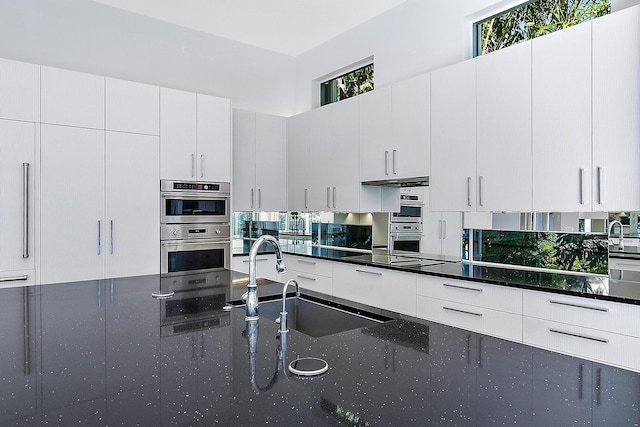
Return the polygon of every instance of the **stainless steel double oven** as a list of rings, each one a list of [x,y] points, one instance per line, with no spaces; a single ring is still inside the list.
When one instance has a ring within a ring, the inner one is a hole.
[[[421,243],[423,228],[423,196],[420,194],[400,194],[400,211],[392,214],[390,220],[390,247],[392,251],[399,251],[422,252],[422,247]]]
[[[229,268],[231,252],[230,235],[230,183],[168,181],[162,180],[161,188],[161,274],[166,275],[203,272]]]

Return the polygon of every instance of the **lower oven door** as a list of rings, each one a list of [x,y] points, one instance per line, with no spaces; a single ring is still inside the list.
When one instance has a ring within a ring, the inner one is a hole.
[[[417,252],[421,252],[421,234],[405,233],[393,233],[390,235],[391,239],[391,247],[392,251],[402,251]]]
[[[161,242],[161,273],[165,275],[174,274],[182,274],[186,272],[202,272],[230,268],[230,260],[231,246],[230,241],[210,240],[167,240]]]

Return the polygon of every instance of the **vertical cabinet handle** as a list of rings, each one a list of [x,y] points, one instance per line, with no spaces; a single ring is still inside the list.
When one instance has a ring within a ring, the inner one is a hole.
[[[99,256],[101,253],[101,220],[98,220],[98,241],[97,252]]]
[[[258,189],[258,208],[261,208],[261,189]]]
[[[335,210],[336,206],[336,187],[333,187],[332,190],[332,201],[333,207]]]
[[[200,175],[203,179],[204,176],[205,168],[205,156],[206,155],[202,154],[200,156]]]
[[[28,220],[29,214],[29,202],[28,204],[29,196],[28,192],[29,184],[29,163],[23,163],[23,227],[22,233],[23,241],[23,258],[28,258],[29,256],[28,240],[29,240]]]
[[[446,220],[442,220],[441,225],[442,226],[441,239],[446,239],[446,228],[447,230],[446,224]]]
[[[579,172],[579,204],[584,205],[584,183],[585,169],[580,167]]]
[[[112,220],[110,220],[110,254],[113,254],[114,252],[114,221]]]
[[[252,187],[250,195],[251,199],[251,209],[254,209],[254,203],[255,205],[254,200],[255,200],[254,195],[254,190]]]
[[[191,156],[191,168],[192,166],[191,176],[195,178],[196,174],[195,168],[196,170],[196,164],[195,153],[192,153]]]
[[[397,150],[394,149],[392,152],[392,166],[394,176],[396,173],[397,175]]]
[[[484,180],[483,176],[479,176],[478,180],[478,184],[479,190],[478,195],[479,201],[478,199],[479,206],[483,206],[483,180]]]
[[[467,177],[467,206],[471,207],[471,177]]]
[[[439,221],[438,219],[438,239],[442,239],[442,230],[443,232],[442,221],[444,221],[440,219]]]
[[[603,182],[604,176],[603,171],[603,167],[598,166],[597,169],[597,192],[598,196],[597,203],[599,204],[603,204],[604,202],[603,193],[602,188],[603,190]]]
[[[388,168],[388,163],[389,151],[387,150],[385,150],[385,175],[389,175]]]
[[[327,187],[327,208],[331,208],[330,202],[331,192],[331,188],[329,187]]]
[[[304,207],[307,208],[308,208],[308,190],[309,189],[305,188],[304,195]]]

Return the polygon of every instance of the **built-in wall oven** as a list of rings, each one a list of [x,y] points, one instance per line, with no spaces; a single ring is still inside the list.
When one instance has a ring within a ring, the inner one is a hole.
[[[171,275],[204,272],[229,268],[231,253],[229,198],[229,183],[161,181],[161,200],[162,206],[160,251],[161,259],[161,275]]]
[[[390,247],[392,251],[422,252],[422,231],[423,199],[421,194],[400,194],[400,211],[393,213],[390,218]]]

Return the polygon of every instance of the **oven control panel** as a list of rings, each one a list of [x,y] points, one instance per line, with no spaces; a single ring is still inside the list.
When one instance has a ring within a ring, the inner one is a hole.
[[[161,180],[161,192],[186,192],[209,193],[218,193],[229,194],[230,190],[230,183],[222,182],[189,182],[181,181]]]
[[[178,240],[203,239],[230,240],[230,224],[214,223],[203,223],[201,224],[163,224],[161,227],[161,240]]]
[[[393,233],[401,233],[405,232],[410,233],[422,233],[422,223],[415,222],[417,223],[391,223],[391,227],[390,232]]]

